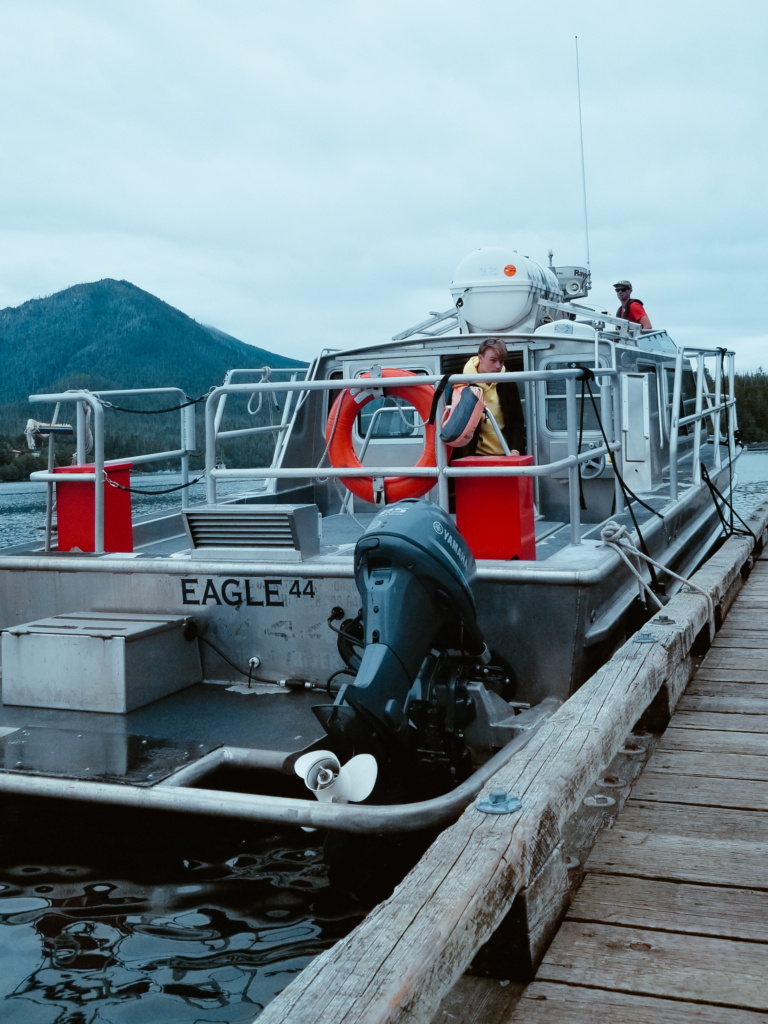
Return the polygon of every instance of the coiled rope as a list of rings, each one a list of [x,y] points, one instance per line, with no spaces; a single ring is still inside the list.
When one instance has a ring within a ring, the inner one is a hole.
[[[714,603],[712,597],[702,588],[687,578],[679,575],[638,548],[628,536],[626,527],[611,520],[601,529],[601,544],[615,551],[629,568],[638,581],[640,596],[646,595],[654,602],[658,609],[662,609],[664,605],[648,583],[644,579],[639,567],[642,558],[650,567],[652,566],[685,584],[702,595],[706,599],[710,617],[714,614]]]

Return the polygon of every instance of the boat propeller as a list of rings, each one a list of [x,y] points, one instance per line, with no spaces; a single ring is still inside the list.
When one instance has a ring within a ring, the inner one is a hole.
[[[295,772],[319,801],[337,803],[360,802],[366,799],[372,791],[376,782],[378,769],[376,760],[372,755],[365,753],[354,756],[343,765],[331,751],[319,750],[300,755],[295,764]]]

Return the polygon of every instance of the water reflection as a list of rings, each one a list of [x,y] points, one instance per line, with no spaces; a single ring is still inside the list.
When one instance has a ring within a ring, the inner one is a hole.
[[[0,483],[0,548],[24,543],[43,542],[45,529],[46,484],[28,481]],[[132,493],[131,498],[132,513],[135,517],[151,512],[166,512],[178,510],[180,506],[179,492],[164,494],[160,492],[181,482],[181,475],[177,473],[135,475],[132,479],[132,486],[159,492],[151,495]],[[248,481],[222,481],[217,488],[220,495],[227,495],[248,489]],[[200,482],[189,487],[190,502],[204,502],[206,494],[204,483]]]
[[[319,952],[336,942],[363,917],[369,906],[341,887],[330,888],[329,868],[317,838],[304,833],[250,832],[245,838],[229,825],[216,837],[200,835],[186,822],[180,834],[166,822],[121,821],[109,813],[109,825],[123,830],[124,842],[99,843],[92,810],[85,817],[63,824],[65,851],[78,860],[73,863],[23,863],[14,859],[40,843],[49,852],[59,844],[41,826],[12,838],[0,872],[0,954],[2,965],[0,1020],[7,1024],[118,1024],[130,1022],[248,1022]],[[144,827],[143,839],[136,835],[136,825]],[[201,830],[213,827],[207,822],[196,826]]]

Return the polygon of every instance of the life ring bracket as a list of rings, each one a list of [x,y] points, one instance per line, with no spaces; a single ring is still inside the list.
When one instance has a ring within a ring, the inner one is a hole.
[[[424,425],[424,447],[415,467],[436,467],[435,439],[436,431],[435,424],[429,422],[434,389],[425,383],[405,386],[382,386],[347,388],[339,394],[333,404],[326,425],[327,453],[334,468],[364,468],[353,445],[353,429],[358,415],[364,406],[375,398],[382,397],[400,398],[415,408]],[[427,493],[435,484],[431,477],[417,477],[409,476],[385,477],[372,472],[370,476],[344,477],[340,478],[347,489],[363,500],[373,504],[390,503],[411,497],[420,497]],[[419,377],[407,370],[374,367],[372,371],[361,374],[361,379]]]

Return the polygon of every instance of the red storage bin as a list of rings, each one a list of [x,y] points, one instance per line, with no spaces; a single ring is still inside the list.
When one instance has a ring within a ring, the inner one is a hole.
[[[514,559],[535,560],[535,533],[532,477],[467,477],[455,479],[456,526],[467,542],[475,558],[509,560]],[[529,466],[533,464],[533,456],[470,456],[452,462],[453,467]]]
[[[78,483],[63,481],[56,484],[56,498],[58,541],[58,551],[66,551],[77,548],[85,552],[93,552],[95,547],[94,482]],[[104,482],[104,550],[110,552],[133,552],[133,543],[130,492],[111,486]],[[106,467],[107,477],[124,487],[130,486],[130,476],[131,462]],[[57,467],[53,472],[70,474],[94,472],[93,464],[68,467]]]

